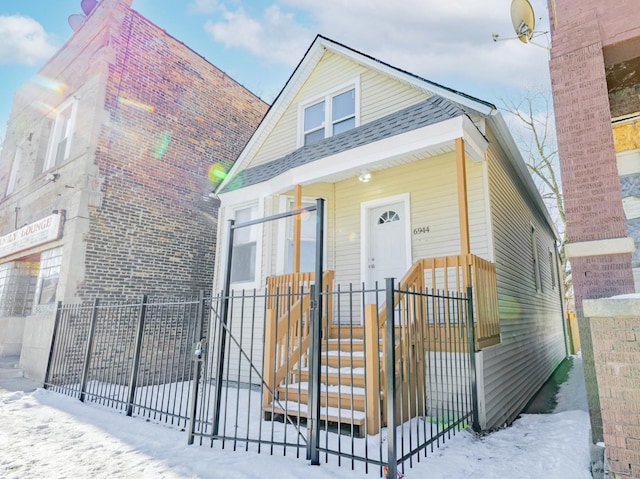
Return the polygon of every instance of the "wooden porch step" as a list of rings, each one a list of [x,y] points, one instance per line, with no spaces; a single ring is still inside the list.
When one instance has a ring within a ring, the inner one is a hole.
[[[342,431],[344,427],[353,428],[355,437],[364,437],[366,417],[363,412],[321,406],[320,411],[320,425],[322,428],[326,427],[328,422],[329,427],[335,427]],[[284,401],[282,400],[263,407],[264,416],[266,420],[284,420],[285,414],[295,422],[298,417],[303,418],[306,420],[309,416],[306,403],[300,403],[292,401]]]
[[[348,351],[333,350],[335,351],[327,351],[322,353],[321,359],[321,363],[332,368],[365,368],[365,363],[364,352],[356,351],[352,352]]]
[[[364,388],[365,386],[365,382],[364,369],[360,369],[342,368],[342,372],[336,368],[329,368],[323,367],[323,371],[321,373],[321,382],[332,386],[339,385],[343,385]],[[302,370],[300,373],[300,382],[309,382],[309,370]]]
[[[365,408],[365,391],[361,388],[353,388],[346,386],[330,386],[328,387],[321,383],[321,389],[320,398],[322,407],[327,407],[351,411],[352,409],[356,412],[363,412]],[[287,401],[306,404],[308,401],[308,383],[301,383],[297,384],[289,384],[288,387],[283,386],[277,387],[278,397]]]
[[[363,339],[357,338],[350,338],[347,336],[342,336],[339,338],[335,337],[327,339],[322,342],[322,349],[330,351],[340,350],[347,351],[355,351],[360,352],[364,351],[364,343]]]

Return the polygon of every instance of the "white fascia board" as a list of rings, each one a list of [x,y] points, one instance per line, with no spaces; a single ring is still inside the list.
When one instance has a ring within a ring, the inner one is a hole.
[[[291,169],[267,181],[219,195],[222,204],[233,204],[239,201],[253,199],[290,190],[296,184],[309,184],[323,181],[337,175],[383,163],[398,158],[452,143],[457,138],[464,138],[466,150],[474,161],[483,161],[488,143],[467,116],[461,116],[411,131],[359,147],[344,151]]]

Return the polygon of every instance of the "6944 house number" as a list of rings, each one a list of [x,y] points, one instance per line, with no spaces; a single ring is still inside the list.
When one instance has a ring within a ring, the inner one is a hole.
[[[420,235],[424,234],[429,233],[430,230],[428,226],[420,226],[422,227],[417,227],[413,229],[413,235]]]

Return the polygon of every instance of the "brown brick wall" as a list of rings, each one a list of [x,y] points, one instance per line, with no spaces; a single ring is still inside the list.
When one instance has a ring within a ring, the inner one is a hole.
[[[135,12],[129,11],[115,41],[116,61],[110,66],[105,105],[109,118],[101,131],[95,160],[102,181],[102,205],[90,209],[91,227],[86,239],[86,268],[84,280],[79,289],[81,297],[129,297],[141,294],[181,294],[211,289],[215,248],[217,202],[207,197],[214,187],[207,177],[208,166],[220,164],[229,169],[266,110],[264,103],[217,68]]]
[[[630,309],[631,315],[614,314],[606,317],[591,317],[590,322],[594,349],[595,367],[598,379],[606,452],[610,470],[624,477],[640,478],[640,301],[636,301]],[[585,313],[590,314],[590,308],[585,305]],[[606,303],[603,308],[611,310]]]

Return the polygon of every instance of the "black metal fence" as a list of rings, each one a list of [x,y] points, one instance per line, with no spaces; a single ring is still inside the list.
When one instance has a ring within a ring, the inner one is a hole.
[[[125,411],[127,415],[143,415],[158,421],[186,427],[189,416],[193,374],[192,356],[195,344],[206,335],[211,300],[201,293],[199,297],[185,300],[169,300],[151,299],[146,296],[137,301],[103,304],[98,301],[88,304],[58,305],[50,354],[44,385],[47,389]]]
[[[395,477],[396,470],[411,466],[461,430],[473,425],[477,429],[477,403],[473,343],[473,307],[469,295],[440,294],[432,291],[399,291],[390,280],[384,289],[372,290],[350,287],[322,293],[316,303],[313,288],[262,293],[244,291],[214,300],[209,354],[203,357],[190,440],[234,449],[254,447],[260,452],[300,455],[305,452],[308,460],[322,455],[327,462],[332,458],[368,473],[372,466],[381,473],[386,466],[390,477]],[[322,317],[320,340],[314,348],[313,321]],[[365,305],[372,296],[377,303]]]
[[[351,286],[318,292],[314,287],[282,288],[267,292],[243,291],[209,298],[201,297],[182,301],[141,300],[120,304],[59,305],[45,385],[48,389],[180,427],[188,429],[188,441],[219,447],[307,457],[314,463],[335,461],[360,471],[382,473],[386,466],[390,477],[419,461],[462,429],[478,427],[475,379],[473,313],[470,288],[467,295],[398,289],[391,279],[384,288],[370,290]]]

